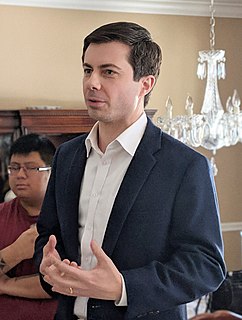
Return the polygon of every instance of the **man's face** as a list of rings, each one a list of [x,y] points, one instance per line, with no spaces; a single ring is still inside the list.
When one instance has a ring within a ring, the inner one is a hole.
[[[33,202],[39,202],[43,200],[50,175],[50,171],[27,171],[23,168],[21,168],[19,171],[13,174],[9,174],[9,185],[12,190],[20,199]],[[45,167],[46,163],[41,159],[39,152],[31,152],[27,155],[21,154],[13,154],[10,160],[10,166],[19,167],[32,168],[39,167]]]
[[[94,119],[106,123],[110,122],[114,123],[123,124],[126,128],[135,121],[143,113],[143,98],[146,93],[147,88],[146,77],[141,78],[138,82],[133,80],[133,70],[128,60],[130,52],[129,46],[119,42],[111,42],[100,44],[90,44],[85,53],[83,66],[84,70],[83,87],[83,91],[86,105],[90,116]]]

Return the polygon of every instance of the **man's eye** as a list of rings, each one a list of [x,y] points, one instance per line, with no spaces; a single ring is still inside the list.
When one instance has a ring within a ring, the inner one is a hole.
[[[20,169],[20,167],[13,167],[12,165],[11,170],[15,171],[19,171]]]
[[[109,69],[105,70],[105,74],[109,75],[113,75],[115,73],[113,72],[115,71]]]
[[[91,69],[85,68],[84,70],[84,74],[88,74],[87,75],[91,73]]]

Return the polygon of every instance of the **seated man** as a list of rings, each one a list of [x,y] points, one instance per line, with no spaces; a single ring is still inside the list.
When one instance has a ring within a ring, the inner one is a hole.
[[[50,320],[54,318],[57,302],[49,297],[47,293],[41,287],[37,273],[37,269],[33,262],[34,245],[37,234],[36,224],[50,175],[52,158],[55,152],[55,147],[50,140],[35,134],[30,134],[21,137],[14,142],[10,150],[10,164],[8,168],[9,178],[9,185],[17,197],[9,202],[0,203],[0,320],[11,320],[15,319],[22,320]]]
[[[210,320],[214,319],[219,320],[237,320],[242,319],[242,315],[237,314],[227,310],[219,310],[212,313],[204,313],[191,318],[190,320]]]

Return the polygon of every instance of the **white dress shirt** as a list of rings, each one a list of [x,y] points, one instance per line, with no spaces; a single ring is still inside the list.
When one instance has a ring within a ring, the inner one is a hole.
[[[107,225],[116,196],[127,169],[133,157],[143,135],[147,124],[147,119],[145,111],[138,120],[129,127],[108,145],[104,153],[99,149],[97,141],[98,121],[94,126],[85,141],[87,153],[87,160],[84,174],[81,185],[79,207],[79,238],[81,245],[81,267],[86,270],[93,269],[96,265],[96,259],[91,250],[90,243],[92,239],[96,241],[98,245],[102,245],[103,240]],[[88,298],[77,297],[75,302],[74,313],[80,319],[86,319],[87,307]],[[125,284],[122,277],[122,296],[120,301],[115,304],[119,306],[127,305],[127,300]]]

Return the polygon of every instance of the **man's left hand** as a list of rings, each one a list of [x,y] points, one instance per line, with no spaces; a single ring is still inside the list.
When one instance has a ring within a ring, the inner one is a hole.
[[[120,273],[112,261],[98,245],[95,241],[91,241],[91,249],[97,260],[97,266],[91,270],[84,270],[74,262],[71,262],[66,259],[61,261],[52,256],[52,265],[47,268],[44,278],[45,281],[52,285],[52,290],[65,295],[74,296],[81,296],[99,299],[119,301],[121,297],[122,289],[122,282]]]

